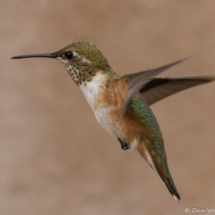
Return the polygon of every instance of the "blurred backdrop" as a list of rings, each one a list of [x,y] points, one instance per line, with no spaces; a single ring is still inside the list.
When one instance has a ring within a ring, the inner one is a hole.
[[[63,0],[59,1],[43,0],[32,1],[28,0],[5,1],[1,0],[0,21],[0,59],[1,63],[0,84],[0,214],[5,215],[39,215],[107,215],[111,214],[128,215],[184,214],[185,207],[195,207],[200,208],[215,207],[215,173],[214,169],[215,155],[215,83],[204,85],[180,93],[151,106],[162,129],[170,169],[175,183],[182,198],[181,203],[174,200],[159,177],[137,153],[122,150],[119,143],[101,128],[81,92],[71,79],[61,64],[54,59],[33,59],[13,60],[9,58],[16,55],[54,52],[73,42],[86,41],[94,43],[101,49],[113,68],[122,75],[160,66],[190,56],[194,57],[162,74],[166,76],[199,75],[215,75],[215,1],[187,0],[107,0]]]

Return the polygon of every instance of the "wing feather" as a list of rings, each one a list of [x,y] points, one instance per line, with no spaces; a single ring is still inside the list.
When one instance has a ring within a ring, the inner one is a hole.
[[[148,83],[153,80],[154,76],[155,76],[176,65],[182,62],[187,59],[185,59],[178,61],[161,67],[155,68],[157,69],[148,70],[131,75],[126,75],[121,78],[128,83],[127,90],[124,107],[124,115],[126,115],[127,114],[129,105],[131,100],[133,96],[147,85],[147,83]]]
[[[192,87],[210,82],[215,80],[215,77],[211,77],[209,76],[207,77],[186,77],[166,78],[154,78],[143,87],[140,91],[144,99],[147,103],[149,105],[151,105],[167,97],[176,93]]]

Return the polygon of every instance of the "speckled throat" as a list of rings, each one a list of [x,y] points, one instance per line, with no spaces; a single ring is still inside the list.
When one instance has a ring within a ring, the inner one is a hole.
[[[91,81],[93,76],[95,76],[96,72],[100,70],[101,71],[105,72],[110,69],[110,67],[107,60],[103,55],[101,51],[94,45],[87,42],[78,42],[70,45],[57,52],[58,59],[62,62],[64,66],[67,70],[69,74],[72,78],[78,87],[79,86],[84,83],[89,82]],[[73,53],[73,57],[70,59],[66,59],[64,53],[68,52],[69,51]]]
[[[74,59],[72,63],[68,62],[63,62],[63,60],[61,60],[64,66],[67,70],[70,76],[76,84],[78,86],[82,84],[83,83],[89,82],[91,81],[93,76],[95,76],[96,72],[100,70],[101,70],[97,65],[91,62],[85,62],[85,60],[81,58],[79,58],[75,60]]]

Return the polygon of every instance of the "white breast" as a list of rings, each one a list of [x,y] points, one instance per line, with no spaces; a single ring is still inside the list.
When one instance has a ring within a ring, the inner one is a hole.
[[[103,89],[103,85],[105,78],[103,74],[100,74],[102,73],[98,71],[95,76],[92,77],[92,80],[93,81],[82,83],[79,87],[83,93],[88,103],[91,107],[93,109],[95,102],[96,98],[101,90]],[[85,84],[85,83],[86,83],[86,87]]]
[[[117,136],[117,135],[113,128],[113,123],[112,121],[107,115],[108,108],[104,106],[98,106],[96,110],[94,110],[95,101],[99,93],[103,93],[102,92],[104,89],[104,85],[105,77],[99,72],[97,72],[95,76],[92,77],[92,81],[88,82],[86,82],[86,86],[83,84],[79,86],[82,91],[84,95],[86,100],[93,110],[96,118],[100,125],[112,136],[116,138]]]

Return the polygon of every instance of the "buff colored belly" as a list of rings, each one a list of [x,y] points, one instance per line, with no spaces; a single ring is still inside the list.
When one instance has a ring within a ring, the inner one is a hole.
[[[117,122],[113,122],[113,119],[109,116],[108,115],[109,110],[108,109],[107,107],[98,107],[96,111],[94,112],[95,114],[95,116],[100,125],[112,136],[116,139],[118,138],[117,132],[116,130],[116,126]]]
[[[120,138],[123,142],[129,143],[132,150],[136,150],[138,146],[140,138],[138,132],[133,125],[128,123],[126,119],[126,117],[124,117],[120,114],[112,114],[119,111],[116,108],[112,107],[108,107],[102,106],[104,107],[98,107],[96,111],[94,112],[97,120],[102,127],[113,137],[116,139]]]

